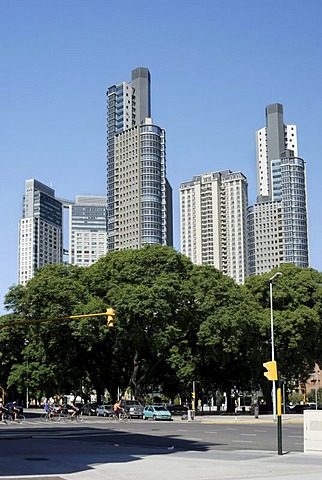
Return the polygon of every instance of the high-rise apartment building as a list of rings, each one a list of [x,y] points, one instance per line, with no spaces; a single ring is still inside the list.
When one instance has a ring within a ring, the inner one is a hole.
[[[103,196],[82,196],[78,195],[74,203],[69,203],[69,263],[80,266],[88,266],[94,263],[101,257],[107,253],[107,237],[106,224],[107,198]]]
[[[41,267],[46,264],[60,264],[63,260],[63,250],[62,246],[63,226],[63,208],[62,203],[55,198],[55,191],[51,188],[34,179],[30,179],[25,181],[25,191],[23,199],[23,213],[19,225],[18,277],[18,283],[24,285],[34,276],[36,269]]]
[[[306,189],[306,168],[305,161],[298,157],[297,132],[295,125],[285,125],[283,118],[283,106],[278,103],[266,106],[266,126],[256,133],[257,185],[258,194],[257,204],[249,207],[248,212],[248,275],[259,274],[269,271],[283,263],[293,263],[297,266],[305,267],[309,265],[308,223]]]
[[[172,191],[166,176],[166,141],[165,130],[153,123],[151,116],[150,83],[150,74],[148,69],[140,67],[132,71],[132,82],[124,82],[110,87],[107,92],[107,217],[108,251],[139,248],[146,244],[172,245]]]
[[[248,196],[247,178],[240,172],[232,172],[228,170],[194,176],[191,181],[182,183],[180,187],[180,214],[181,252],[190,258],[194,263],[212,265],[234,279],[237,283],[242,284],[245,278],[247,262],[246,223],[246,216]]]

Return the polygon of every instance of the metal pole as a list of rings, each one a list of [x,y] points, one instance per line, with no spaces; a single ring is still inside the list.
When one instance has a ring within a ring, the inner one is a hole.
[[[270,280],[270,315],[271,337],[271,360],[275,362],[275,356],[274,337],[274,333],[273,312],[273,304],[272,285],[272,281],[274,277],[273,276]],[[276,385],[274,380],[272,383],[272,392],[273,414],[273,420],[276,421]]]
[[[270,285],[270,310],[271,342],[271,356],[272,356],[271,360],[275,362],[275,354],[274,333],[273,309],[273,291],[272,287],[273,281],[277,276],[281,276],[282,274],[281,272],[277,272],[269,279]],[[275,381],[273,381],[272,390],[273,412],[273,420],[276,421],[276,385]]]
[[[196,403],[196,383],[197,382],[193,381],[193,399],[192,406],[193,414],[195,417]]]
[[[282,449],[282,413],[281,402],[282,404],[281,395],[281,390],[280,381],[277,390],[277,422],[278,448],[278,455],[282,455],[283,454]]]

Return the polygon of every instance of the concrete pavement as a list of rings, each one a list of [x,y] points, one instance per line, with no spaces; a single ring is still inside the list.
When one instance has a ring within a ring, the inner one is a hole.
[[[122,441],[107,448],[103,443],[98,441],[89,446],[76,437],[70,436],[70,449],[67,453],[65,447],[57,451],[57,441],[50,440],[45,448],[41,440],[10,441],[10,455],[4,455],[4,448],[0,449],[0,480],[10,479],[47,480],[115,480],[127,480],[131,478],[138,480],[239,480],[247,479],[302,480],[322,480],[322,455],[311,455],[295,452],[285,453],[281,456],[274,452],[252,450],[217,451],[212,449],[208,451],[177,451],[173,445],[164,448],[122,445]],[[227,423],[274,424],[272,416],[264,415],[257,418],[245,415],[238,416],[198,416],[194,422],[203,423]],[[284,415],[282,423],[303,423],[303,415]],[[176,417],[175,422],[184,423],[180,418]],[[5,438],[0,444],[4,447]],[[19,446],[23,442],[23,448]]]
[[[264,479],[285,480],[289,479],[296,480],[322,480],[322,456],[308,455],[300,453],[291,453],[279,456],[271,452],[255,451],[241,451],[223,452],[215,451],[201,452],[191,451],[177,452],[169,447],[165,449],[140,449],[133,447],[124,447],[120,444],[115,445],[108,450],[100,444],[96,445],[95,452],[86,451],[78,452],[74,450],[83,447],[77,441],[71,447],[71,452],[55,452],[38,450],[22,455],[15,454],[13,443],[12,455],[3,457],[0,452],[1,479],[58,480],[115,480],[127,480],[131,478],[138,480],[223,480]]]

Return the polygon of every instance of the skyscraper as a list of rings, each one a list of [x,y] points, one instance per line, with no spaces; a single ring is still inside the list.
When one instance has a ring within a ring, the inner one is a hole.
[[[82,196],[78,195],[75,202],[69,205],[69,263],[81,266],[88,266],[94,263],[101,257],[107,253],[107,240],[106,221],[107,199],[103,196]]]
[[[309,254],[307,208],[306,187],[306,168],[305,161],[298,156],[297,137],[296,125],[285,125],[283,118],[283,106],[277,103],[266,106],[266,126],[256,133],[257,183],[258,196],[256,205],[248,207],[248,274],[261,274],[284,263],[291,263],[301,267],[307,267],[309,263]]]
[[[124,82],[110,87],[107,92],[107,217],[108,251],[139,248],[146,244],[172,245],[172,191],[166,177],[166,149],[165,130],[153,123],[151,116],[150,83],[150,74],[148,69],[140,67],[132,71],[132,82]]]
[[[187,256],[195,263],[212,265],[234,279],[237,283],[242,284],[245,278],[247,262],[246,223],[247,197],[247,178],[240,172],[232,172],[228,170],[194,176],[191,181],[182,183],[180,187],[180,214],[181,252]]]
[[[60,264],[63,260],[62,236],[63,228],[63,210],[62,203],[55,198],[55,191],[51,188],[34,179],[30,179],[25,181],[25,191],[23,199],[23,213],[19,225],[18,279],[18,283],[25,285],[28,280],[34,276],[36,269],[41,267],[46,264]]]

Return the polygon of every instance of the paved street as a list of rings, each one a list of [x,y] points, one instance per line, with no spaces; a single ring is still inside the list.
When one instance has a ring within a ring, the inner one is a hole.
[[[265,478],[284,479],[288,477],[294,479],[305,478],[309,480],[320,480],[322,476],[322,457],[303,454],[303,431],[302,418],[285,419],[283,430],[283,457],[276,454],[276,425],[269,416],[264,419],[245,418],[199,418],[193,422],[188,422],[177,419],[173,422],[148,422],[137,419],[127,423],[118,423],[102,418],[86,418],[82,424],[71,424],[48,422],[41,422],[38,415],[28,418],[24,425],[0,425],[0,452],[1,478],[21,479],[19,478],[63,480],[82,479],[87,480],[136,478],[140,480],[150,479],[189,480],[238,479],[249,478],[260,479]]]

